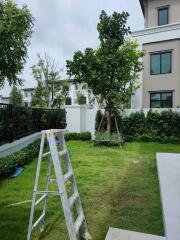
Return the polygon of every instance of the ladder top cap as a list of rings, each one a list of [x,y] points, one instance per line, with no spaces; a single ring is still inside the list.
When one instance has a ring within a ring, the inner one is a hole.
[[[43,130],[42,129],[41,134],[46,133],[56,133],[61,132],[66,133],[69,131],[66,129],[51,129],[47,130]]]

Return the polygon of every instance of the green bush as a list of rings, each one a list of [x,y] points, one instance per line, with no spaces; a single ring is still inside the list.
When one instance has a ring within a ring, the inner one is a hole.
[[[79,133],[80,140],[84,141],[89,140],[91,140],[91,133],[89,132],[83,132]]]
[[[9,175],[14,171],[15,171],[16,167],[23,166],[27,164],[31,161],[38,155],[39,151],[40,140],[36,140],[35,142],[29,145],[25,148],[18,152],[3,158],[0,158],[0,179]]]
[[[73,132],[71,133],[69,133],[65,134],[65,139],[66,141],[73,140],[83,140],[81,141],[91,140],[91,133],[89,132],[83,132],[79,133]]]
[[[137,141],[150,142],[150,141],[164,143],[180,143],[180,113],[174,112],[171,110],[162,111],[161,113],[151,110],[145,115],[143,111],[132,113],[128,116],[117,116],[118,127],[122,130],[124,140],[129,142],[133,141]],[[101,120],[103,115],[102,112],[98,112],[96,116],[96,126],[99,126]],[[106,118],[104,118],[101,130],[102,131],[106,130]],[[114,133],[117,132],[114,119],[112,119],[112,124],[113,124],[112,128]]]

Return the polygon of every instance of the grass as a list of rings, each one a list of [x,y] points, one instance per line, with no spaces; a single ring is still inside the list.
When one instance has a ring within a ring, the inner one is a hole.
[[[155,158],[155,152],[180,152],[180,145],[163,144],[153,143],[129,143],[124,146],[123,150],[117,147],[108,148],[106,147],[93,147],[91,142],[71,141],[68,146],[72,156],[72,162],[75,172],[75,176],[91,234],[94,240],[104,240],[109,226],[158,235],[163,235],[162,213],[161,210],[158,179]],[[30,204],[28,203],[19,206],[5,207],[9,204],[31,199],[33,189],[37,160],[35,159],[24,171],[20,176],[14,179],[6,179],[0,181],[0,240],[25,240],[26,238],[30,208]],[[46,223],[45,231],[41,234],[37,230],[33,235],[33,239],[55,240],[59,239],[63,240],[68,239],[67,231],[65,226],[63,214],[57,197],[49,197],[48,201]],[[41,186],[42,188],[45,177],[47,164],[45,160],[42,167]],[[36,214],[40,216],[40,208]]]

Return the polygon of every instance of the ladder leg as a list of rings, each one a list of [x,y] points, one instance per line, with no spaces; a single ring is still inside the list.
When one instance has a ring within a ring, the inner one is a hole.
[[[32,229],[33,220],[35,208],[36,194],[36,190],[37,192],[39,178],[40,174],[42,158],[44,144],[45,138],[45,133],[42,134],[40,149],[38,161],[38,165],[37,168],[35,181],[34,188],[32,203],[30,217],[28,231],[27,240],[30,240],[31,239]]]
[[[87,223],[85,218],[84,220],[81,229],[81,234],[85,240],[87,240],[91,239],[91,237],[89,233]],[[60,147],[61,145],[62,150],[67,150],[67,146],[65,142],[65,140],[63,132],[59,132],[57,135],[60,142]],[[80,197],[79,197],[78,201],[75,202],[75,207],[78,214],[79,215],[83,214],[81,215],[85,216],[84,213],[81,202]],[[67,151],[67,155],[63,156],[63,159],[65,163],[66,167],[67,165],[68,172],[69,170],[73,171],[68,151]],[[69,180],[71,184],[71,187],[72,193],[78,192],[78,191],[75,179],[74,174],[73,175]]]
[[[52,161],[51,156],[49,156],[48,168],[47,172],[46,187],[46,191],[50,190],[49,189],[49,186],[51,173],[51,169]],[[43,216],[43,218],[40,230],[41,230],[41,233],[44,229],[44,220],[46,211],[47,201],[47,194],[44,200],[43,211],[44,218]]]
[[[76,234],[75,230],[74,225],[72,214],[71,212],[68,198],[64,181],[64,179],[62,171],[60,164],[59,157],[57,151],[57,149],[53,132],[51,132],[47,134],[48,139],[51,153],[52,153],[52,158],[54,166],[59,192],[62,191],[63,193],[61,196],[61,200],[65,217],[65,219],[67,226],[68,231],[70,239],[71,240],[78,240]],[[61,140],[62,142],[62,139]]]

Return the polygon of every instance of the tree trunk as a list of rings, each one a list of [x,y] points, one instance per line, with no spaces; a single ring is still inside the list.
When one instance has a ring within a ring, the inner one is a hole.
[[[110,135],[112,131],[112,119],[111,112],[109,111],[107,111],[107,131]]]

